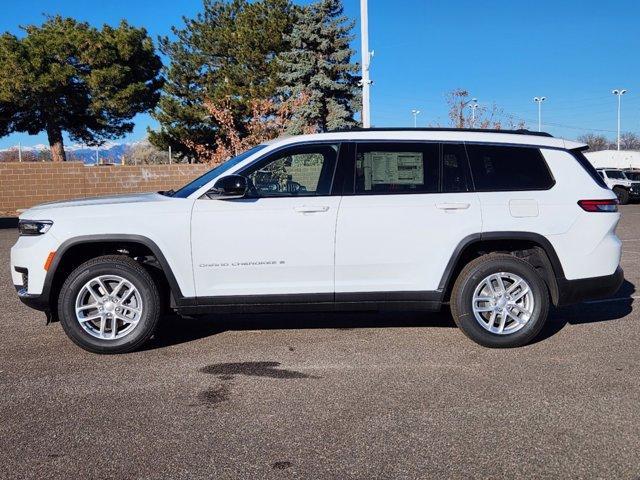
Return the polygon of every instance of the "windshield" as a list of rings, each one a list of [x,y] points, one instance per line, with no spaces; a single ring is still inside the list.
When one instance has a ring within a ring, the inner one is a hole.
[[[608,177],[614,179],[621,179],[625,180],[626,178],[623,172],[619,171],[609,170],[606,171]]]
[[[185,198],[215,178],[219,176],[238,164],[252,155],[266,147],[266,145],[259,145],[242,153],[237,156],[232,158],[212,169],[175,192],[172,196],[174,197]]]

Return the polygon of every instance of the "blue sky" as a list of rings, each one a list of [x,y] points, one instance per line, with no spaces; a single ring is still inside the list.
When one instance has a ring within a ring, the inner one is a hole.
[[[514,0],[483,1],[369,0],[370,47],[376,51],[372,64],[372,123],[377,126],[412,126],[411,108],[420,108],[419,125],[447,124],[447,110],[444,99],[447,92],[458,87],[465,88],[483,104],[496,104],[506,112],[526,121],[531,129],[537,128],[537,110],[532,98],[537,95],[547,96],[543,109],[544,130],[572,139],[585,132],[603,133],[613,139],[616,127],[616,101],[610,89],[625,88],[630,91],[623,98],[622,130],[640,133],[640,37],[638,28],[640,1],[622,0],[613,4],[600,0],[576,0],[527,2]],[[169,34],[171,25],[182,25],[182,16],[192,16],[201,9],[201,0],[115,0],[92,2],[77,0],[3,0],[0,30],[19,34],[19,25],[41,23],[44,13],[71,16],[98,25],[105,23],[115,24],[123,17],[136,26],[145,26],[153,37]],[[15,134],[0,139],[0,149],[17,144],[30,145],[46,142],[46,135]],[[136,140],[144,137],[147,125],[155,125],[147,114],[136,117],[136,129],[124,140]],[[344,0],[346,14],[359,20],[359,0]],[[354,45],[359,62],[359,28],[357,24]]]

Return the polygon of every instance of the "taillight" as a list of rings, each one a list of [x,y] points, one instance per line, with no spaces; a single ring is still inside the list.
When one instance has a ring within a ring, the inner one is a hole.
[[[605,200],[582,200],[578,201],[578,205],[584,210],[588,212],[618,212],[618,203],[619,203],[617,199],[607,199]]]

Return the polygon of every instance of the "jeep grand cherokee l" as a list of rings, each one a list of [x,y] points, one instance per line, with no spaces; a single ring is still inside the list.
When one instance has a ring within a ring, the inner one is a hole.
[[[66,201],[33,207],[20,216],[20,236],[11,253],[11,275],[21,300],[60,322],[68,336],[82,348],[99,353],[127,352],[139,347],[152,336],[164,307],[185,315],[236,312],[323,310],[437,310],[448,304],[457,325],[473,340],[488,347],[510,347],[526,344],[538,334],[545,323],[550,304],[563,305],[613,294],[624,280],[619,264],[622,244],[614,232],[619,219],[616,197],[581,153],[585,145],[530,132],[435,129],[385,130],[369,129],[291,137],[260,145],[217,167],[177,191]]]

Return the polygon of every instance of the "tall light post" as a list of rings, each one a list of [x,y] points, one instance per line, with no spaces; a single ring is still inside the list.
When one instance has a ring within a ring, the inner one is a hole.
[[[361,34],[362,78],[360,82],[362,89],[362,123],[364,128],[370,128],[371,123],[370,118],[370,86],[372,83],[369,76],[370,61],[374,53],[369,51],[368,34],[368,9],[367,0],[360,0],[361,14]]]
[[[414,124],[414,128],[418,127],[417,126],[417,115],[419,115],[421,113],[420,110],[414,109],[412,109],[411,112],[413,116]]]
[[[534,97],[534,102],[536,102],[538,106],[538,131],[541,132],[541,127],[542,123],[541,118],[542,120],[541,114],[541,110],[542,104],[546,99],[547,98],[543,96],[541,97]]]
[[[616,95],[618,100],[617,105],[617,150],[620,151],[621,123],[621,97],[628,91],[625,89],[612,89],[612,94]]]
[[[479,105],[476,98],[473,98],[471,104],[468,106],[471,108],[472,114],[472,116],[471,125],[473,129],[475,126],[475,112]]]

